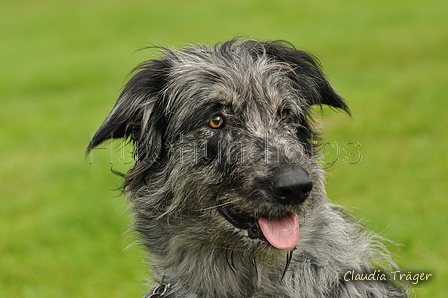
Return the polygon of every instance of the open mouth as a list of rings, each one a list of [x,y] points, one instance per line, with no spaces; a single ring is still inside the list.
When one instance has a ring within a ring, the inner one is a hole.
[[[282,216],[274,218],[270,217],[253,217],[243,213],[239,213],[230,208],[224,208],[222,207],[218,209],[221,215],[230,223],[235,227],[247,231],[249,237],[253,239],[261,239],[267,241],[274,247],[278,249],[289,249],[293,248],[297,245],[299,238],[299,222],[297,214],[291,212]]]

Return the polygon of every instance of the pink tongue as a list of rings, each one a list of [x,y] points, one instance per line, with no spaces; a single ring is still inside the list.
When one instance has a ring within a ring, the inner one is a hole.
[[[286,217],[278,219],[271,219],[260,217],[258,220],[259,225],[263,234],[268,242],[273,246],[279,249],[289,249],[294,247],[297,245],[299,238],[299,233],[298,214],[292,213]]]

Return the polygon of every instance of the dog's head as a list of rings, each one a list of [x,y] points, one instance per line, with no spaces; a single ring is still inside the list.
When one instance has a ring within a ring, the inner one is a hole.
[[[108,139],[127,138],[134,143],[135,164],[125,177],[125,187],[135,208],[140,232],[151,239],[148,230],[155,232],[154,223],[168,217],[170,222],[164,228],[165,233],[171,227],[182,224],[190,236],[221,245],[237,238],[243,243],[260,243],[282,249],[295,247],[299,235],[298,216],[318,203],[323,186],[322,171],[316,160],[315,133],[309,116],[312,105],[327,105],[350,113],[344,101],[328,83],[315,59],[307,53],[296,49],[284,42],[266,42],[233,40],[211,48],[198,46],[180,50],[164,49],[164,57],[146,62],[137,67],[136,73],[130,80],[107,118],[90,141],[88,152]],[[181,237],[178,232],[172,237]]]

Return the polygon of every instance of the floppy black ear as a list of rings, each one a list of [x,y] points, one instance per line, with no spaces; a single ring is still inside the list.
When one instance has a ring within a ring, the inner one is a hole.
[[[290,77],[295,84],[298,90],[307,94],[307,99],[310,105],[327,105],[336,108],[341,109],[350,114],[350,110],[344,100],[332,87],[325,77],[320,67],[318,60],[309,53],[295,49],[294,46],[286,42],[280,41],[265,43],[263,43],[265,53],[276,61],[286,63],[292,67],[295,73]]]
[[[123,91],[114,106],[112,110],[95,134],[88,145],[86,152],[88,153],[97,146],[109,139],[128,138],[135,143],[135,154],[140,158],[157,155],[161,149],[161,142],[163,131],[163,112],[156,112],[160,104],[160,94],[166,83],[169,67],[168,62],[164,60],[154,60],[139,65],[135,70],[137,72],[126,85]]]

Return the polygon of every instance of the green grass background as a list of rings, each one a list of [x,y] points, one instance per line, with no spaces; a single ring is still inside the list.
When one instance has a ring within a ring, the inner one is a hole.
[[[126,233],[129,221],[125,200],[114,190],[121,180],[110,172],[110,168],[126,170],[128,157],[121,157],[117,143],[106,150],[97,150],[86,160],[83,155],[85,146],[116,100],[129,72],[137,63],[151,57],[151,52],[137,50],[154,43],[177,47],[190,43],[213,43],[240,36],[268,39],[284,39],[318,55],[332,84],[349,101],[354,117],[324,111],[325,136],[333,146],[327,146],[327,160],[338,157],[328,176],[328,192],[333,201],[349,208],[356,216],[363,218],[369,228],[403,245],[392,249],[399,264],[410,271],[432,273],[434,278],[415,289],[418,297],[445,297],[448,290],[448,242],[447,237],[448,177],[448,2],[443,0],[375,1],[334,0],[304,1],[297,0],[165,1],[109,1],[1,0],[0,10],[0,297],[141,297],[146,289],[145,278],[150,276],[144,263],[144,253]],[[348,164],[357,158],[346,151],[363,156],[358,163]]]

